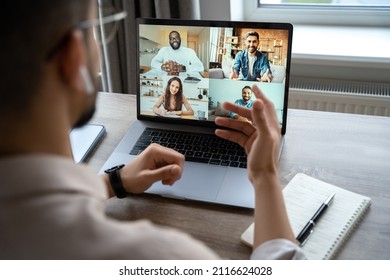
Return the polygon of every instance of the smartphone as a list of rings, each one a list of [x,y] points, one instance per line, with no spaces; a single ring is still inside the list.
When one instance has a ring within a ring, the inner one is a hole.
[[[73,157],[74,161],[77,163],[81,163],[86,161],[93,150],[101,140],[105,134],[106,130],[103,125],[95,124],[87,124],[81,127],[72,129],[70,133],[70,139]]]

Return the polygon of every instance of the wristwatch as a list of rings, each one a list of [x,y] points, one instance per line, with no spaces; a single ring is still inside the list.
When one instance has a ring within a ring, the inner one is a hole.
[[[123,198],[128,196],[129,194],[123,187],[120,175],[119,170],[125,166],[124,164],[120,164],[122,165],[115,166],[108,169],[104,171],[104,172],[108,174],[111,185],[114,192],[118,198]]]

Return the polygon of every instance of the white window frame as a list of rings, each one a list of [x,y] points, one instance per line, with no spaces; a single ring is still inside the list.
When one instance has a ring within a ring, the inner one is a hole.
[[[217,0],[221,1],[230,1],[230,14],[231,20],[246,21],[279,22],[288,22],[294,24],[294,42],[292,50],[292,74],[297,76],[310,77],[314,75],[321,78],[353,80],[366,80],[384,82],[389,82],[390,72],[390,55],[387,50],[390,43],[390,9],[368,10],[339,9],[335,10],[292,8],[278,9],[266,7],[257,8],[257,0]],[[367,38],[375,48],[375,52],[373,56],[355,47],[346,54],[344,49],[339,49],[337,44],[331,43],[340,37],[351,46],[357,46],[361,45],[361,38]],[[327,11],[328,15],[324,16]],[[310,40],[310,44],[306,43]]]
[[[298,24],[336,25],[357,26],[365,26],[388,27],[390,26],[390,9],[385,8],[371,9],[337,8],[338,9],[307,7],[309,8],[295,7],[283,7],[275,8],[267,5],[261,8],[257,7],[257,0],[230,0],[231,12],[231,16],[232,20],[262,21],[287,22]]]

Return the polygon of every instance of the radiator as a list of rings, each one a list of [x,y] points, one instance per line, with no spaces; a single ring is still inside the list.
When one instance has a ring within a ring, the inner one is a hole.
[[[290,82],[289,99],[289,108],[303,109],[323,111],[337,112],[384,116],[390,116],[390,83],[363,82],[320,79],[297,77],[293,77]]]

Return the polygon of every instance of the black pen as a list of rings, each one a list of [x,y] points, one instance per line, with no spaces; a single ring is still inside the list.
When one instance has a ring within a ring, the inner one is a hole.
[[[331,194],[326,200],[315,213],[311,219],[310,219],[296,238],[302,247],[303,246],[309,235],[313,232],[313,228],[320,218],[324,213],[333,199],[335,195],[335,193]]]

